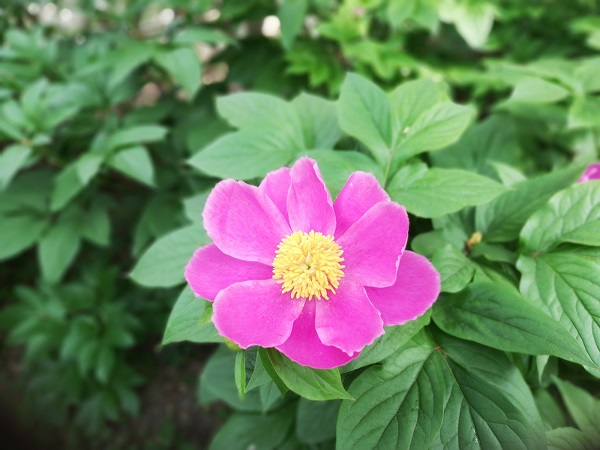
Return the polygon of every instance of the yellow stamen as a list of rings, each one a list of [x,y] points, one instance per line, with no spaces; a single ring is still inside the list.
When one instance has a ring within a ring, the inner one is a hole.
[[[273,262],[273,277],[282,287],[282,293],[291,292],[292,298],[306,298],[310,300],[314,297],[328,299],[328,291],[334,292],[339,286],[339,281],[344,275],[342,270],[345,266],[339,264],[344,260],[341,256],[343,252],[341,248],[330,235],[325,236],[321,233],[312,231],[308,233],[298,231],[282,239]]]

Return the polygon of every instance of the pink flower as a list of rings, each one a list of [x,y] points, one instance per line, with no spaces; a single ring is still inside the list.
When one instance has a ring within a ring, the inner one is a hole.
[[[600,162],[590,164],[579,179],[578,182],[584,182],[592,180],[600,180]]]
[[[440,290],[439,274],[424,256],[405,250],[409,225],[406,209],[391,200],[372,174],[361,172],[353,172],[334,203],[314,161],[303,156],[290,168],[285,167],[268,174],[259,187],[226,179],[217,184],[208,198],[203,215],[205,228],[214,243],[198,249],[188,264],[184,275],[195,294],[214,302],[213,321],[219,333],[245,349],[251,346],[274,347],[301,365],[324,369],[340,366],[357,357],[362,349],[384,333],[384,326],[400,325],[425,313],[437,298]]]

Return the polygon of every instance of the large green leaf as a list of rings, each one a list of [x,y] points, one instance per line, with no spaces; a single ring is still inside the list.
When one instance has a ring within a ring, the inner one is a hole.
[[[581,431],[575,428],[567,427],[560,427],[562,428],[553,429],[546,432],[548,443],[548,450],[597,450],[596,443],[589,438]]]
[[[387,95],[372,82],[356,74],[349,73],[344,80],[337,105],[340,124],[343,131],[359,140],[370,150],[377,161],[382,165],[386,164],[391,158],[392,140],[390,105]]]
[[[526,252],[543,252],[551,250],[560,244],[566,242],[594,246],[600,246],[600,181],[592,181],[584,183],[579,183],[556,194],[548,203],[529,218],[523,228],[521,234],[521,244]]]
[[[216,342],[222,342],[223,338],[218,333],[211,320],[212,310],[211,305],[205,300],[195,297],[194,293],[186,286],[179,296],[172,310],[167,323],[162,341],[162,345],[183,341],[187,341],[199,343]]]
[[[441,427],[448,382],[445,380],[443,357],[430,337],[422,333],[404,345],[402,349],[385,360],[382,366],[371,367],[364,372],[350,385],[349,393],[357,400],[342,402],[337,424],[337,448],[374,448],[419,449],[428,448]]]
[[[20,215],[0,216],[0,260],[7,259],[23,251],[32,245],[40,238],[48,223],[48,219],[43,217],[27,214],[18,214]]]
[[[195,250],[201,246],[210,242],[203,228],[195,224],[171,232],[160,238],[149,247],[141,257],[130,274],[131,278],[140,284],[151,287],[168,287],[178,285],[184,281],[184,268]]]
[[[38,251],[38,257],[44,278],[47,282],[52,283],[58,282],[71,264],[78,252],[80,247],[80,224],[75,220],[66,217],[64,220],[60,220],[53,225],[40,240]]]
[[[520,290],[527,299],[561,323],[577,341],[593,363],[593,368],[587,368],[600,377],[600,312],[598,302],[600,295],[600,258],[595,258],[570,252],[558,252],[539,255],[535,257],[521,256],[517,262],[517,268],[522,272]]]
[[[554,193],[574,183],[583,171],[583,166],[577,165],[564,169],[555,171],[517,184],[512,188],[488,203],[478,207],[476,211],[476,229],[483,233],[485,242],[504,242],[514,240],[518,237],[520,230],[532,213],[544,205]]]
[[[295,152],[289,136],[282,130],[275,131],[264,128],[252,128],[224,135],[193,156],[188,163],[206,174],[222,178],[232,178],[240,180],[246,180],[263,176],[268,172],[285,165],[292,160]]]
[[[336,400],[321,402],[307,400],[300,397],[296,418],[296,435],[301,442],[308,444],[317,444],[335,438],[337,416],[338,416],[341,401]]]
[[[445,296],[436,303],[433,310],[433,318],[436,324],[449,334],[505,351],[537,355],[551,355],[582,364],[589,363],[589,359],[562,324],[558,323],[539,309],[528,303],[513,289],[499,283],[473,283],[458,294]]]
[[[321,400],[344,399],[352,398],[343,387],[338,369],[323,370],[302,366],[294,362],[278,351],[273,349],[268,349],[268,355],[277,374],[289,389],[301,396],[310,400]]]
[[[430,218],[437,217],[456,212],[465,207],[478,205],[489,201],[501,194],[507,189],[492,179],[470,172],[454,169],[440,169],[436,168],[428,169],[425,164],[416,163],[404,167],[398,171],[388,186],[387,190],[393,200],[405,206],[408,211],[418,216]]]

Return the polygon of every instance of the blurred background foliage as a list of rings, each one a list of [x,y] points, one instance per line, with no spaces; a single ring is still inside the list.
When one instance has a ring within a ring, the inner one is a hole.
[[[269,131],[225,121],[227,103],[214,101],[221,95],[243,91],[257,91],[292,99],[308,112],[331,104],[300,93],[307,91],[329,99],[337,98],[346,71],[355,71],[387,90],[415,77],[446,82],[454,101],[475,105],[482,119],[494,114],[495,126],[475,125],[468,130],[461,145],[484,137],[505,152],[505,162],[528,174],[551,169],[573,159],[587,160],[596,156],[600,125],[600,9],[597,0],[517,0],[163,0],[88,0],[40,1],[4,0],[0,8],[0,291],[3,359],[0,387],[2,409],[29,431],[33,422],[44,430],[34,437],[41,443],[58,438],[67,446],[105,447],[190,448],[205,444],[227,411],[213,408],[202,426],[193,415],[196,432],[181,432],[186,423],[172,411],[196,411],[195,380],[210,347],[160,347],[164,326],[183,280],[183,269],[192,249],[209,241],[201,228],[200,213],[208,190],[222,177],[230,176],[232,160],[208,161],[197,153],[225,137],[232,143],[264,139]],[[251,152],[235,156],[235,164],[257,168],[248,178],[255,179],[290,159],[260,164]],[[300,150],[310,150],[318,142],[364,154],[362,147],[340,134],[304,145]],[[441,167],[465,166],[441,151],[431,159]],[[347,156],[330,162],[361,168],[373,161]],[[493,176],[502,180],[522,175],[503,166]],[[176,405],[170,412],[148,417],[158,403]],[[180,379],[184,396],[165,386]],[[219,358],[212,360],[207,377],[216,370]],[[471,170],[491,171],[475,162]]]

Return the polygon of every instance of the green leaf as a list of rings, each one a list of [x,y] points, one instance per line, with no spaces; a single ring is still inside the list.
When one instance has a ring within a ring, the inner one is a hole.
[[[268,356],[277,374],[290,390],[307,399],[314,400],[351,399],[352,397],[347,393],[342,384],[339,371],[336,369],[323,370],[302,366],[292,361],[284,355],[276,350],[272,349],[267,349]]]
[[[481,345],[459,340],[437,332],[434,339],[443,352],[445,377],[449,384],[444,409],[443,423],[433,449],[447,448],[498,449],[509,447],[529,450],[546,448],[544,428],[530,390],[516,366],[510,362],[505,354]]]
[[[188,341],[198,343],[219,343],[223,341],[222,337],[218,333],[211,320],[212,312],[212,306],[205,300],[196,297],[187,285],[182,291],[175,303],[167,322],[161,345],[165,345],[176,342]]]
[[[178,285],[184,281],[184,268],[195,250],[201,246],[207,244],[209,240],[204,230],[199,225],[195,224],[171,232],[161,237],[148,248],[141,257],[130,274],[131,278],[138,283],[150,287],[169,287]]]
[[[554,378],[554,382],[558,388],[570,414],[577,425],[586,436],[592,441],[597,443],[600,442],[600,401],[585,390],[569,382]]]
[[[6,189],[12,179],[23,165],[24,165],[32,152],[31,147],[16,144],[6,147],[0,155],[0,191]]]
[[[109,165],[125,175],[143,183],[149,186],[155,187],[154,176],[154,168],[152,160],[148,151],[145,147],[138,146],[123,149],[112,155],[108,161]]]
[[[560,322],[570,333],[574,337],[593,363],[593,368],[589,368],[596,376],[600,376],[600,343],[597,338],[600,334],[600,317],[597,313],[597,303],[600,296],[600,268],[599,259],[573,253],[558,252],[539,255],[535,257],[521,256],[517,262],[517,267],[522,274],[520,286],[520,290],[525,298]]]
[[[234,377],[236,386],[239,396],[243,399],[246,393],[246,365],[245,350],[237,351],[235,358],[235,362]]]
[[[496,173],[493,167],[494,162],[502,162],[508,164],[513,164],[517,162],[520,151],[515,128],[513,121],[503,116],[493,115],[482,122],[472,125],[461,137],[456,143],[439,151],[429,154],[434,166],[449,168],[458,168],[475,171],[483,175],[490,176]]]
[[[90,181],[98,172],[103,164],[105,159],[104,155],[96,154],[90,152],[85,154],[77,160],[76,164],[77,168],[77,172],[79,180],[82,185],[87,185]]]
[[[284,48],[288,50],[293,46],[296,36],[300,33],[308,7],[308,3],[307,0],[287,0],[289,1],[282,2],[278,11],[278,15],[281,25],[281,42]]]
[[[578,183],[558,193],[551,198],[549,202],[530,217],[522,229],[520,239],[521,245],[526,252],[543,252],[551,250],[560,244],[567,242],[592,246],[600,246],[600,181],[590,181],[585,183]]]
[[[293,424],[294,416],[294,410],[292,406],[287,407],[267,415],[263,415],[242,413],[235,413],[218,432],[211,443],[209,450],[224,450],[247,449],[274,450],[279,448],[290,431]]]
[[[521,229],[531,214],[544,205],[554,193],[574,183],[583,171],[583,166],[577,165],[556,171],[517,184],[512,188],[488,203],[477,208],[475,217],[476,229],[483,233],[485,242],[504,242],[513,240],[517,238]]]
[[[548,450],[592,450],[596,449],[596,444],[587,436],[581,431],[577,429],[569,427],[564,427],[547,431],[546,435],[548,442]]]
[[[259,347],[258,352],[258,356],[261,362],[263,368],[267,373],[272,381],[276,386],[282,396],[286,394],[290,390],[287,386],[279,376],[277,372],[266,348]]]
[[[98,245],[105,246],[109,245],[110,241],[110,219],[106,208],[98,204],[94,204],[90,210],[87,213],[81,227],[81,236]]]
[[[187,44],[208,43],[215,44],[224,43],[233,45],[237,45],[237,42],[218,29],[199,27],[190,28],[189,26],[179,32],[173,40],[174,44]]]
[[[52,226],[40,240],[38,250],[38,259],[41,267],[43,278],[49,283],[56,283],[60,280],[73,261],[79,250],[80,246],[80,225],[76,220],[64,219],[59,221]]]
[[[10,258],[20,253],[28,248],[38,240],[46,228],[48,223],[47,218],[26,214],[18,214],[20,215],[0,216],[0,261]]]
[[[246,180],[263,176],[268,172],[279,168],[287,164],[294,157],[294,147],[290,142],[289,137],[271,129],[258,128],[244,130],[227,134],[223,136],[193,156],[188,163],[206,174],[222,178],[231,178],[239,180]]]
[[[476,267],[458,248],[448,244],[437,250],[433,255],[431,261],[440,274],[441,280],[441,288],[443,292],[455,293],[460,291],[472,280]]]
[[[406,160],[413,156],[426,151],[439,150],[452,144],[457,141],[467,128],[474,116],[475,111],[472,107],[459,105],[450,102],[446,102],[434,106],[423,113],[412,123],[404,128],[395,142],[394,151],[394,158],[396,162]]]
[[[306,93],[302,93],[291,102],[300,118],[301,125],[304,135],[305,148],[310,149],[324,149],[333,148],[343,134],[338,124],[336,104],[334,102],[312,95]]]
[[[109,346],[103,345],[97,355],[95,371],[96,378],[102,383],[107,383],[115,366],[116,361],[114,351]]]
[[[385,165],[391,158],[392,138],[390,105],[387,95],[378,87],[367,79],[349,72],[344,80],[337,105],[340,125],[343,131],[361,141],[372,153],[375,158],[381,165]]]
[[[407,165],[398,171],[388,186],[387,190],[393,200],[406,207],[409,212],[420,217],[433,218],[456,212],[468,206],[475,206],[491,200],[504,192],[506,188],[489,178],[466,171],[454,169],[441,169],[435,168],[429,169],[422,163]]]
[[[384,361],[383,365],[369,368],[359,375],[351,384],[349,392],[356,400],[342,402],[337,423],[337,448],[375,448],[420,449],[429,448],[442,423],[447,384],[444,374],[443,358],[430,337],[421,332],[397,352]]]
[[[438,326],[447,333],[465,339],[474,341],[501,350],[536,355],[553,355],[582,365],[590,362],[579,346],[562,324],[558,323],[539,309],[528,303],[513,289],[499,283],[472,283],[459,294],[445,296],[436,302],[433,309],[433,319]]]
[[[600,99],[593,97],[576,97],[573,103],[569,109],[568,121],[567,125],[569,129],[582,128],[592,128],[600,126]]]
[[[323,402],[311,401],[300,397],[296,417],[296,435],[300,441],[306,444],[317,444],[335,438],[336,426],[336,422],[341,402],[337,400]]]
[[[59,211],[71,201],[81,190],[84,186],[79,177],[77,167],[77,163],[72,163],[63,169],[54,179],[54,186],[51,197],[50,207],[52,211]]]
[[[263,405],[258,391],[247,392],[243,400],[239,397],[234,378],[235,360],[236,352],[230,350],[225,345],[221,345],[217,350],[210,358],[204,367],[200,376],[198,396],[201,405],[207,404],[216,400],[222,400],[235,409],[241,411],[259,412],[264,411]],[[270,406],[272,408],[276,407],[278,402]]]
[[[173,81],[183,87],[188,95],[190,100],[194,97],[201,85],[201,62],[193,47],[180,47],[159,52],[154,55],[154,59],[158,65],[165,69]]]
[[[353,151],[313,150],[303,153],[307,156],[316,160],[319,166],[319,168],[333,198],[337,196],[346,183],[352,172],[359,171],[363,171],[373,173],[380,181],[384,178],[380,167],[369,157],[361,153]]]
[[[482,2],[464,2],[450,1],[441,4],[439,13],[440,19],[446,22],[454,23],[459,33],[471,48],[476,49],[483,48],[492,29],[496,9],[492,3]]]
[[[115,51],[107,54],[106,64],[112,69],[108,79],[108,87],[113,88],[119,84],[131,73],[139,66],[145,63],[151,58],[154,51],[153,45],[148,42],[130,40],[125,42],[122,46]]]
[[[566,414],[556,398],[546,389],[539,389],[534,394],[534,398],[538,409],[547,429],[552,429],[566,426],[567,422]]]
[[[137,125],[121,129],[111,136],[107,145],[110,149],[115,149],[123,147],[136,146],[141,143],[154,142],[163,140],[167,133],[167,128],[157,125]]]
[[[511,103],[553,103],[561,100],[565,98],[569,95],[569,91],[559,85],[540,78],[530,77],[523,77],[516,85],[508,101]]]
[[[233,127],[251,130],[257,129],[268,129],[269,134],[276,130],[276,134],[288,136],[289,140],[288,144],[294,149],[301,150],[306,149],[303,137],[303,128],[298,113],[292,104],[272,95],[256,93],[238,93],[217,98],[217,112],[228,121]]]
[[[390,355],[398,350],[407,342],[411,339],[425,326],[429,324],[431,313],[429,309],[425,314],[416,319],[399,326],[385,327],[385,334],[376,339],[373,343],[364,348],[357,359],[353,360],[339,369],[341,373],[345,373],[353,371],[360,368],[379,363]]]

